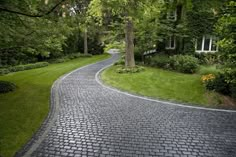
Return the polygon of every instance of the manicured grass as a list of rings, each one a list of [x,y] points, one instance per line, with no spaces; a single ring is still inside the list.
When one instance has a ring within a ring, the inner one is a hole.
[[[189,103],[194,105],[198,105],[202,106],[209,107],[209,96],[214,97],[217,95],[214,93],[208,93],[205,89],[200,80],[201,75],[193,75],[185,74],[169,71],[159,69],[155,68],[146,67],[144,72],[129,74],[119,74],[114,71],[119,67],[114,66],[102,72],[102,80],[107,84],[123,90],[142,95],[160,99],[168,100],[176,102],[180,102]],[[212,103],[217,105],[217,102]]]
[[[49,111],[49,106],[50,90],[53,83],[58,77],[72,70],[85,65],[108,58],[111,55],[105,54],[104,55],[100,55],[89,58],[80,58],[70,61],[63,63],[50,65],[47,67],[25,71],[13,73],[4,76],[0,76],[0,80],[4,80],[12,82],[16,84],[18,88],[15,92],[4,94],[0,94],[0,157],[11,157],[18,150],[32,137],[33,133],[37,130]]]

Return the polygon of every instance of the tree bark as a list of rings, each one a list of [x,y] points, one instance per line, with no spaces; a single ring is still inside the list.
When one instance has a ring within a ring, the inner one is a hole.
[[[88,54],[88,50],[87,37],[87,29],[85,29],[84,34],[84,54],[87,55]]]
[[[132,20],[128,19],[126,23],[125,30],[125,35],[126,49],[125,62],[125,66],[128,67],[135,67],[134,52],[134,35],[133,24]]]

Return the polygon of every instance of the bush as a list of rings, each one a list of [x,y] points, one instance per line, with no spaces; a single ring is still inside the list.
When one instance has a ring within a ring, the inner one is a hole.
[[[113,64],[115,65],[123,65],[124,67],[125,63],[125,60],[123,59],[122,59],[118,60],[118,61]]]
[[[196,58],[192,56],[188,55],[175,55],[171,57],[170,58],[170,65],[173,69],[174,70],[185,73],[194,73],[198,70],[199,64],[199,60]]]
[[[216,77],[213,82],[214,90],[219,93],[221,93],[225,95],[230,95],[230,90],[229,85],[226,81],[226,79],[224,73],[219,73]]]
[[[128,68],[126,67],[122,66],[116,70],[116,72],[121,74],[128,73],[137,73],[143,71],[144,71],[144,67],[138,66],[133,67],[135,68]]]
[[[210,65],[212,66],[200,66],[198,73],[198,74],[203,75],[212,74],[217,75],[220,71],[221,73],[221,70],[218,66],[214,65]]]
[[[207,74],[209,75],[204,75],[201,77],[201,81],[205,84],[205,87],[209,90],[214,90],[215,88],[214,81],[216,77],[214,74]]]
[[[21,71],[25,70],[24,65],[20,65],[16,66],[8,68],[10,72],[14,72]]]
[[[216,53],[195,53],[195,57],[199,59],[200,64],[212,65],[216,64],[220,62],[219,55]]]
[[[80,54],[79,58],[80,57],[92,57],[92,54]]]
[[[134,55],[135,61],[139,61],[139,62],[143,61],[143,52],[144,54],[143,48],[136,46],[134,50]]]
[[[153,66],[162,68],[167,69],[172,69],[170,64],[171,62],[170,58],[168,57],[170,56],[164,55],[156,55],[155,57],[151,58],[150,59],[150,65]]]
[[[236,69],[225,69],[223,72],[219,72],[216,76],[211,78],[209,77],[208,77],[210,79],[203,79],[210,75],[206,75],[202,77],[202,82],[203,81],[205,85],[208,90],[213,90],[217,92],[221,93],[225,95],[228,95],[234,98],[236,98]]]
[[[231,97],[235,99],[236,99],[236,83],[231,83],[230,86]]]
[[[14,67],[16,71],[20,71],[33,69],[38,68],[44,67],[49,65],[48,62],[37,62],[39,63],[31,64],[21,65],[13,67],[13,69]]]
[[[5,93],[13,91],[16,89],[16,85],[10,82],[4,81],[0,81],[0,93]]]
[[[0,69],[0,75],[4,75],[9,73],[11,72],[7,69]]]
[[[37,62],[39,63],[31,64],[21,65],[10,67],[6,69],[0,69],[0,75],[4,75],[9,73],[12,72],[16,72],[26,70],[38,68],[44,67],[49,65],[49,63],[47,62]]]

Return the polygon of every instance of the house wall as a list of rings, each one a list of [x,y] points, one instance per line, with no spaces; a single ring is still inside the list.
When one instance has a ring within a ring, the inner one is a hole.
[[[157,43],[157,51],[165,52],[166,53],[171,54],[190,53],[194,53],[195,51],[195,42],[197,38],[201,37],[206,34],[210,35],[214,34],[214,25],[216,24],[217,18],[217,13],[219,12],[220,8],[223,4],[224,3],[220,0],[210,0],[206,1],[202,0],[193,0],[188,2],[190,3],[185,3],[188,1],[184,1],[179,0],[175,1],[169,6],[170,10],[173,9],[177,9],[176,14],[177,12],[177,20],[175,21],[170,22],[170,24],[174,31],[172,31],[172,35],[174,35],[176,39],[176,48],[174,49],[167,49],[162,45],[166,45],[166,41],[161,42]],[[167,35],[166,40],[168,40],[168,36]]]

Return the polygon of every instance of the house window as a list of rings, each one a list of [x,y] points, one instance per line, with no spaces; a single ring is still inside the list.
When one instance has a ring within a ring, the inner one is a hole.
[[[167,38],[166,43],[166,49],[175,49],[176,41],[175,37],[173,36],[171,36]]]
[[[205,52],[217,52],[218,50],[218,46],[216,45],[217,39],[216,37],[212,36],[207,35],[209,36],[204,36],[198,39],[197,38],[196,45],[196,52],[200,52],[198,53]]]
[[[177,10],[176,9],[174,10],[170,10],[167,14],[167,19],[172,21],[176,21],[177,19]]]

